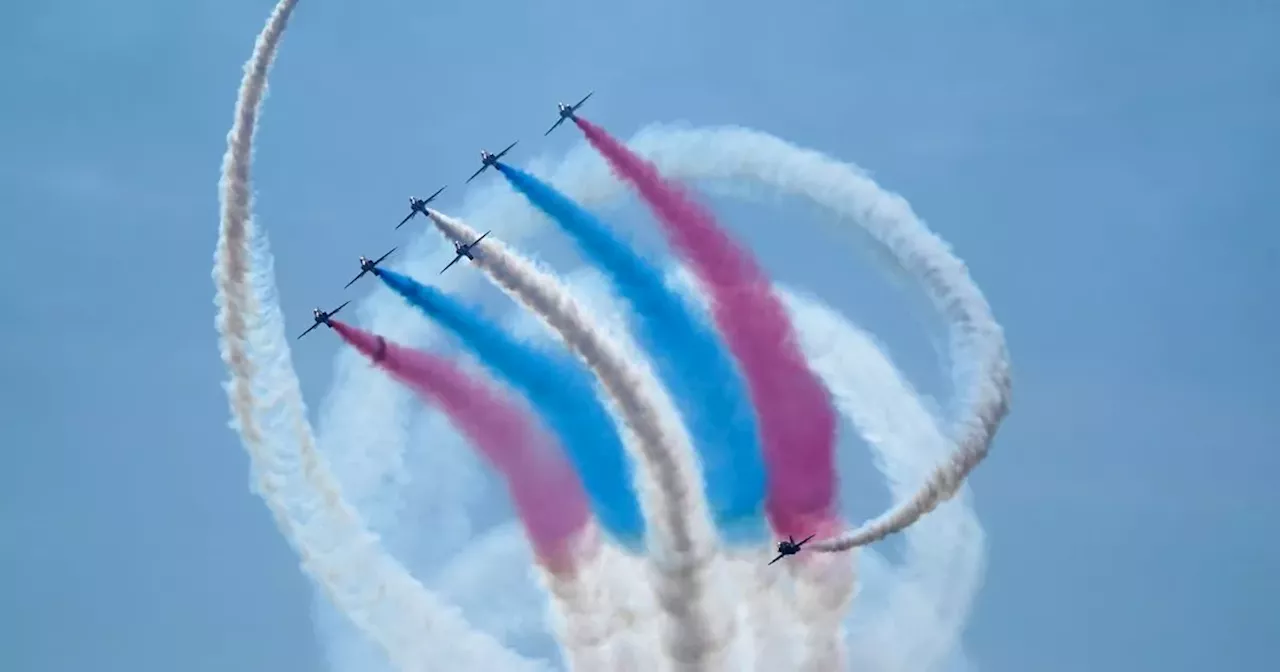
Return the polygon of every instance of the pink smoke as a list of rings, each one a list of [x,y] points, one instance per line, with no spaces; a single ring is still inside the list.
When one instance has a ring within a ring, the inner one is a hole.
[[[539,559],[551,571],[560,575],[572,573],[576,567],[574,545],[586,527],[590,517],[588,501],[576,474],[552,438],[537,425],[535,419],[498,390],[471,376],[447,359],[395,344],[382,337],[334,320],[332,327],[347,343],[372,360],[376,365],[413,390],[425,401],[440,406],[454,424],[504,477],[518,514]]]
[[[769,474],[765,509],[775,533],[800,537],[826,529],[835,518],[836,479],[834,462],[835,416],[826,390],[809,369],[781,301],[773,294],[770,281],[752,257],[723,231],[712,214],[678,184],[664,179],[653,164],[636,155],[602,129],[579,117],[573,119],[620,177],[634,186],[659,220],[671,245],[689,262],[710,293],[713,317],[744,372],[759,419],[765,460]]]

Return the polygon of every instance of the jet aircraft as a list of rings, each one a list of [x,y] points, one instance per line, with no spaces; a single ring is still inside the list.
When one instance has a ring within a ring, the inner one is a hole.
[[[519,142],[516,141],[495,155],[485,150],[481,150],[482,167],[475,172],[472,176],[468,178],[466,182],[468,183],[483,172],[484,170],[493,165],[512,148]]]
[[[370,260],[362,255],[359,258],[359,264],[360,270],[359,274],[343,287],[348,288],[355,282],[367,273],[372,272],[377,273],[376,268],[378,264],[384,260],[393,252],[398,248],[394,246],[390,251],[375,260]]]
[[[446,187],[442,187],[426,199],[422,199],[414,197],[409,197],[410,212],[396,228],[398,229],[416,214],[421,213],[425,216],[429,216],[425,206],[435,199]]]
[[[789,536],[787,540],[780,541],[777,546],[778,553],[780,554],[767,564],[771,565],[786,556],[794,555],[800,552],[802,545],[811,540],[816,535],[812,535],[797,543],[794,538]]]
[[[460,260],[464,256],[469,259],[474,260],[475,258],[472,254],[471,250],[476,245],[492,231],[487,231],[470,244],[460,244],[455,241],[455,258],[440,272],[441,274]]]
[[[544,135],[544,137],[548,135],[553,131],[567,119],[575,118],[574,114],[586,101],[595,92],[591,91],[577,103],[571,106],[569,106],[562,102],[558,104],[559,119],[555,123]]]
[[[347,301],[342,304],[332,311],[327,312],[318,308],[313,309],[313,318],[315,323],[300,335],[296,338],[300,339],[322,324],[332,328],[332,324],[330,322],[330,318],[337,313],[351,301]]]

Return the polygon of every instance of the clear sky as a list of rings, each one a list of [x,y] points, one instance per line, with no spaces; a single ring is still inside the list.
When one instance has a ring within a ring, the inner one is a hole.
[[[514,163],[578,143],[572,127],[542,139],[557,102],[597,90],[585,113],[625,137],[650,121],[745,124],[856,162],[910,202],[966,261],[1006,329],[1015,372],[1013,411],[971,485],[988,540],[987,573],[963,642],[973,667],[991,671],[1263,669],[1274,646],[1280,546],[1274,538],[1280,459],[1277,314],[1280,205],[1266,190],[1280,174],[1280,8],[1270,3],[1043,2],[823,2],[796,9],[758,2],[537,3],[301,2],[272,78],[255,165],[259,217],[271,233],[284,309],[300,332],[313,305],[338,303],[357,254],[379,254],[408,235],[392,231],[409,196],[450,184],[439,206],[454,209],[480,150],[522,139]],[[230,429],[213,324],[211,264],[217,225],[217,176],[241,69],[271,1],[118,2],[71,0],[7,5],[0,14],[5,104],[0,107],[0,239],[9,261],[0,267],[0,311],[8,325],[0,353],[0,406],[6,438],[0,481],[0,668],[31,671],[320,669],[309,585],[260,500],[249,491],[247,457]],[[721,211],[779,278],[815,291],[891,344],[897,362],[926,390],[939,375],[929,341],[875,272],[847,269],[830,249],[805,262],[811,217],[727,206]],[[339,344],[321,333],[293,351],[311,405],[320,406]]]

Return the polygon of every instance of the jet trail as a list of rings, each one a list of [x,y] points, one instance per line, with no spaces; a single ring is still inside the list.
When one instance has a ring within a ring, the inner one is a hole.
[[[257,490],[270,509],[279,528],[299,554],[304,568],[332,601],[402,669],[426,669],[440,650],[424,632],[452,639],[454,662],[479,669],[540,669],[536,665],[507,650],[491,638],[475,631],[449,606],[441,604],[388,555],[357,514],[345,503],[332,475],[316,450],[283,333],[283,321],[275,299],[272,263],[264,236],[254,228],[251,216],[251,178],[252,143],[268,71],[297,0],[282,0],[274,9],[257,41],[240,87],[219,186],[220,225],[214,272],[220,351],[231,373],[227,388],[235,427],[250,455]]]
[[[515,339],[500,326],[479,314],[478,308],[465,305],[439,291],[393,271],[379,270],[377,275],[385,284],[434,321],[452,333],[493,372],[526,395],[534,408],[558,435],[596,508],[597,515],[605,529],[627,545],[638,547],[645,527],[634,491],[631,471],[617,430],[589,379],[573,359],[557,356]]]
[[[392,343],[385,338],[334,320],[332,326],[342,339],[427,402],[441,407],[449,418],[502,475],[541,566],[548,574],[546,581],[563,622],[560,640],[573,669],[588,670],[600,666],[604,641],[597,633],[608,616],[599,598],[598,578],[599,543],[591,523],[587,497],[577,476],[554,441],[524,409],[492,387],[472,377],[448,359]]]
[[[681,255],[686,258],[712,297],[711,310],[715,321],[743,369],[760,419],[764,458],[770,470],[765,512],[778,535],[807,536],[836,519],[834,448],[836,417],[825,389],[809,369],[798,348],[794,330],[781,303],[772,292],[770,282],[753,258],[720,228],[711,212],[693,199],[683,187],[662,177],[651,163],[638,156],[601,129],[579,117],[573,119],[620,177],[633,185],[662,224],[665,235]]]
[[[343,339],[400,382],[408,386],[427,402],[441,407],[449,418],[503,476],[517,511],[540,561],[557,574],[573,572],[572,541],[584,532],[590,520],[587,497],[576,474],[560,452],[560,448],[523,409],[496,389],[472,377],[448,359],[399,345],[379,336],[334,320],[333,328]]]
[[[722,584],[722,560],[716,549],[714,528],[699,488],[700,476],[688,441],[664,392],[641,362],[625,358],[618,345],[596,329],[575,300],[555,278],[514,253],[492,237],[478,247],[475,261],[494,281],[541,318],[592,369],[635,438],[626,442],[641,469],[636,477],[648,524],[650,560],[655,576],[658,603],[671,620],[664,634],[664,645],[678,670],[724,670],[735,623],[732,614],[722,608],[729,598]],[[461,243],[476,239],[475,230],[432,209],[430,218],[449,239]]]
[[[738,126],[708,129],[682,130],[658,129],[636,140],[636,145],[674,179],[750,179],[815,201],[833,210],[880,242],[903,268],[914,275],[949,322],[954,377],[963,408],[950,434],[956,449],[953,455],[937,467],[915,494],[841,538],[812,544],[815,550],[837,552],[872,543],[904,529],[956,493],[967,475],[988,455],[991,441],[1008,410],[1011,391],[1010,368],[1004,334],[983,294],[947,244],[925,226],[902,196],[886,191],[855,167],[767,134]],[[595,183],[595,189],[615,189],[614,185]]]
[[[654,357],[662,380],[679,403],[702,459],[707,495],[720,531],[758,534],[761,503],[764,497],[765,475],[753,410],[742,387],[741,377],[713,330],[698,317],[682,297],[667,286],[660,271],[619,238],[599,218],[537,178],[517,168],[500,163],[495,164],[513,186],[566,231],[601,270],[605,271],[630,306],[638,324],[641,340]]]
[[[852,669],[872,669],[893,672],[936,670],[956,649],[982,575],[983,533],[962,491],[954,502],[904,530],[901,566],[879,613],[864,613],[850,646]],[[936,420],[924,407],[914,389],[868,335],[820,301],[784,288],[780,292],[801,335],[801,344],[815,370],[826,381],[841,412],[851,420],[872,451],[876,468],[886,477],[893,502],[913,497],[916,484],[951,448]]]

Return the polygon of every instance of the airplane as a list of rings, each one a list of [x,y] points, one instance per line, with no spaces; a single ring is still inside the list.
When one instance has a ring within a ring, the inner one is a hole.
[[[799,542],[795,542],[794,538],[789,536],[787,540],[782,541],[778,543],[777,548],[779,555],[767,564],[771,565],[786,556],[793,555],[799,553],[803,544],[811,540],[816,535],[812,535]]]
[[[320,325],[323,324],[331,328],[330,318],[337,313],[351,301],[346,301],[337,308],[332,311],[327,312],[317,308],[313,309],[313,318],[315,323],[300,335],[296,338],[300,339]]]
[[[359,258],[360,273],[343,288],[349,288],[355,282],[369,272],[377,273],[376,266],[384,260],[393,252],[398,248],[394,247],[376,260],[370,260],[362,255]]]
[[[574,114],[586,101],[595,92],[591,91],[584,98],[574,105],[568,106],[562,102],[558,104],[558,112],[560,116],[553,126],[544,134],[544,137],[548,135],[558,127],[565,119],[574,118]]]
[[[496,155],[484,150],[481,151],[482,167],[475,172],[466,182],[468,183],[483,172],[487,168],[493,165],[512,148],[519,142],[517,140]]]
[[[425,206],[436,198],[447,186],[442,187],[426,199],[421,199],[414,197],[409,197],[409,202],[411,210],[409,214],[394,228],[398,229],[417,213],[421,213],[425,216],[429,216]]]
[[[492,231],[487,231],[470,244],[460,244],[455,241],[455,258],[440,272],[441,274],[460,260],[464,256],[472,260],[476,259],[471,252],[472,248],[480,242],[485,237]]]

